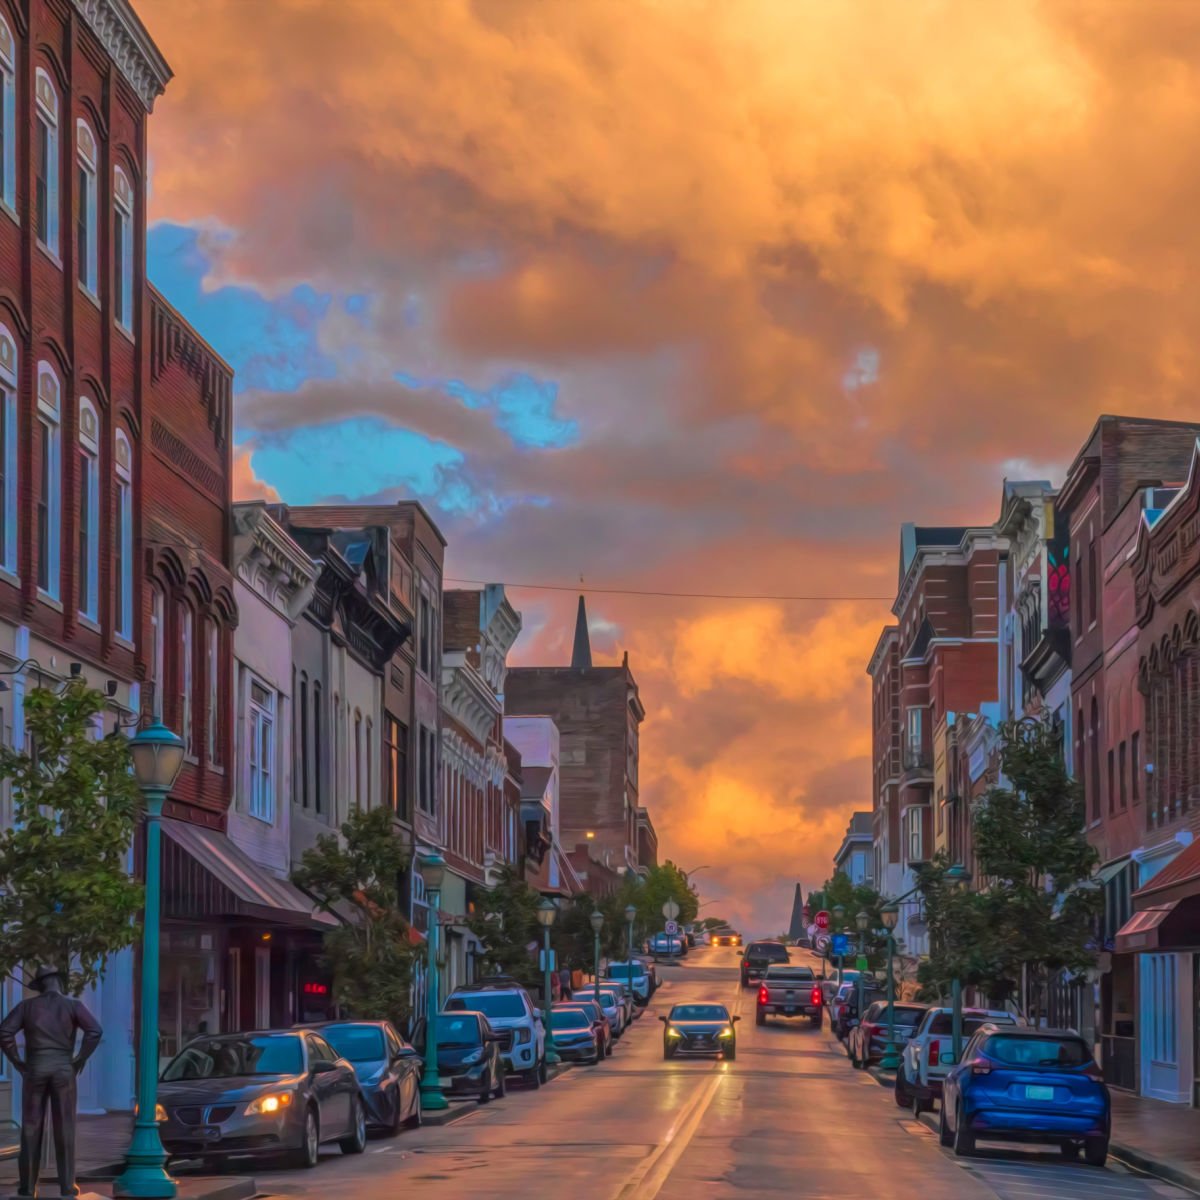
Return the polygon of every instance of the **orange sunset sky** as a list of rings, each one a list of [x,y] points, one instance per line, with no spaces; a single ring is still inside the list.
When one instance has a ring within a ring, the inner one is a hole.
[[[685,867],[715,864],[697,879],[716,913],[762,933],[786,927],[794,884],[819,885],[853,808],[870,808],[868,658],[896,584],[899,522],[992,522],[1004,477],[1059,480],[1100,411],[1196,418],[1200,152],[1200,5],[1186,0],[953,0],[137,0],[138,11],[176,73],[151,120],[151,276],[238,370],[238,471],[244,495],[272,488],[285,499],[418,496],[435,512],[450,543],[450,577],[681,592],[876,597],[788,603],[595,594],[588,597],[597,659],[616,662],[627,648],[648,712],[642,744],[642,789],[667,855]],[[515,589],[525,621],[517,662],[567,660],[575,595]]]

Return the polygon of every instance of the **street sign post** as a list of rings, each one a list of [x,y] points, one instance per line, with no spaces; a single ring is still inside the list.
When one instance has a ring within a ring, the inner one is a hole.
[[[679,927],[676,921],[672,920],[668,920],[665,924],[665,933],[670,936],[678,935],[679,931]]]
[[[664,917],[669,921],[675,921],[680,914],[680,906],[674,900],[668,899],[662,906],[662,912]]]
[[[830,922],[830,915],[828,911],[822,910],[817,913],[814,919],[814,923],[820,930],[824,931],[828,929]]]
[[[849,940],[849,935],[842,933],[834,933],[831,938],[830,954],[839,957],[844,957],[850,953]]]

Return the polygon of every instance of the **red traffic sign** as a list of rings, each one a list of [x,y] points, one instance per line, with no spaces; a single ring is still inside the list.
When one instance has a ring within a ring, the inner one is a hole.
[[[830,915],[828,911],[822,910],[817,913],[815,917],[814,922],[818,929],[825,930],[829,928],[830,920]]]

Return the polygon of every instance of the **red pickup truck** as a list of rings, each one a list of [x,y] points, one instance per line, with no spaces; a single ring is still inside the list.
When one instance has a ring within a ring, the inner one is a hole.
[[[768,1016],[808,1017],[813,1025],[819,1027],[822,1021],[823,1003],[822,991],[811,967],[786,964],[772,964],[767,969],[759,989],[756,1008],[756,1024],[764,1025]]]

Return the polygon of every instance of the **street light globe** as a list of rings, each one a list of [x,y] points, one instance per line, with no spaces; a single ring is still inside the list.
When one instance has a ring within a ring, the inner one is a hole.
[[[889,902],[881,907],[880,913],[883,925],[889,932],[894,931],[898,924],[899,910],[899,906],[893,902]]]
[[[544,898],[537,908],[537,917],[538,921],[544,928],[548,928],[554,924],[557,914],[557,906],[548,898]]]
[[[135,778],[141,789],[169,791],[175,782],[183,761],[184,745],[183,740],[159,721],[137,733],[129,742]]]
[[[857,928],[860,932],[864,932],[868,929],[870,922],[870,915],[864,910],[860,910],[857,914],[855,919]]]
[[[832,909],[832,915],[837,923],[840,925],[845,916],[845,907],[839,904]]]
[[[627,923],[631,923],[635,920],[637,913],[637,908],[631,904],[625,907],[624,914]]]
[[[444,859],[437,852],[433,852],[420,859],[419,869],[426,891],[440,891],[444,877],[445,869]]]
[[[590,923],[594,933],[599,934],[604,922],[603,914],[597,910],[590,915]]]
[[[962,891],[968,886],[971,880],[971,875],[963,865],[955,864],[947,869],[943,877],[945,883],[955,891]]]

